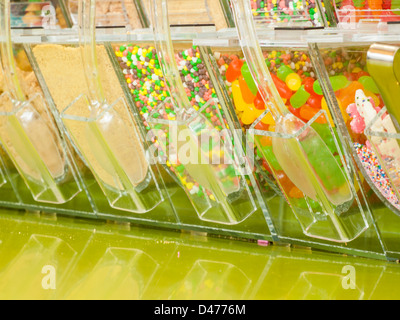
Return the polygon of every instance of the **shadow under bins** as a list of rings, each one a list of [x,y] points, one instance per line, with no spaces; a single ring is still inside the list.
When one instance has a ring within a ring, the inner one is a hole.
[[[1,211],[0,252],[3,258],[0,262],[1,297],[5,299],[66,299],[204,299],[211,295],[217,299],[379,299],[396,299],[398,284],[400,280],[398,268],[390,262],[370,261],[365,259],[277,246],[262,247],[252,243],[226,240],[143,228],[124,229],[122,225],[62,217],[29,213],[19,214]],[[56,278],[46,278],[45,285],[55,285],[56,290],[43,290],[43,278],[51,272],[53,266],[57,272]],[[342,285],[349,285],[349,267],[353,267],[356,273],[356,280],[351,291]],[[46,274],[41,273],[44,266],[49,268]]]

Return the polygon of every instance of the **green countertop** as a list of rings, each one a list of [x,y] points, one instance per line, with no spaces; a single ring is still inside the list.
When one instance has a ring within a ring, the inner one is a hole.
[[[400,264],[314,251],[308,249],[274,245],[262,246],[254,242],[208,237],[204,235],[177,231],[169,231],[43,214],[4,210],[0,210],[0,299],[225,299],[400,299]]]

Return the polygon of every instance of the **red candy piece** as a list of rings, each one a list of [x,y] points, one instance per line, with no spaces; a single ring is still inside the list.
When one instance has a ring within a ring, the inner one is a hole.
[[[304,85],[305,90],[310,94],[313,95],[315,94],[313,87],[314,81],[314,79],[310,77],[306,77],[308,78],[305,78],[303,83]]]
[[[309,99],[307,100],[307,104],[313,108],[317,109],[321,109],[321,103],[323,96],[311,95]]]
[[[289,104],[288,108],[290,112],[294,115],[299,118],[301,118],[300,113],[300,108],[294,108],[290,105]]]
[[[279,182],[283,190],[285,190],[286,193],[289,193],[295,185],[292,182],[286,175],[283,171],[277,171],[275,172],[276,178]]]
[[[265,104],[261,96],[259,91],[258,90],[256,97],[253,102],[256,109],[261,110],[265,110]]]
[[[264,124],[264,123],[260,121],[254,128],[258,130],[268,131],[269,127],[269,125],[268,124]]]
[[[278,77],[271,73],[271,76],[274,83],[280,96],[285,99],[289,100],[291,97],[293,93],[287,86],[286,83],[279,79]]]
[[[357,73],[357,80],[363,76],[369,76],[369,73],[365,71],[361,71]]]
[[[237,79],[241,74],[241,69],[244,62],[242,60],[238,59],[234,59],[230,64],[226,72],[226,77],[227,81],[231,82],[231,83]]]
[[[272,174],[272,171],[269,166],[266,160],[264,159],[262,159],[262,164],[265,169],[271,174]]]
[[[255,97],[247,85],[247,84],[242,75],[240,75],[238,79],[241,92],[243,100],[248,104],[252,104],[254,102],[255,98]]]

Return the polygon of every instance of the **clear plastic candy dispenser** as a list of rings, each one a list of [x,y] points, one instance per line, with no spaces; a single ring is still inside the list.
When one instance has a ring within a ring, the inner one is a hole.
[[[49,113],[44,99],[39,93],[27,99],[21,88],[13,55],[10,32],[10,24],[9,1],[2,2],[1,23],[2,29],[1,56],[2,70],[8,90],[1,95],[2,105],[0,113],[1,132],[0,139],[3,146],[36,201],[58,204],[67,202],[76,196],[81,190],[78,184],[68,156],[64,148],[53,119]]]
[[[149,115],[148,122],[152,129],[162,156],[169,165],[174,167],[174,171],[180,181],[185,181],[185,191],[200,219],[205,221],[231,225],[239,224],[256,211],[256,205],[246,180],[245,167],[239,165],[239,151],[234,148],[232,142],[232,135],[223,124],[219,130],[202,112],[208,108],[215,108],[215,117],[222,120],[216,101],[212,98],[198,110],[193,109],[186,95],[177,66],[170,36],[166,2],[157,0],[152,3],[152,21],[155,34],[157,51],[170,96]],[[159,116],[169,113],[167,119]],[[195,188],[187,188],[188,184],[194,185]]]
[[[330,127],[326,112],[321,110],[306,124],[294,126],[292,132],[284,133],[273,131],[258,130],[253,128],[262,120],[256,121],[248,131],[249,135],[248,141],[254,140],[255,144],[265,160],[269,163],[274,176],[285,197],[307,236],[339,242],[349,242],[361,234],[368,226],[365,218],[361,213],[356,198],[356,192],[349,178],[341,158],[343,157],[336,140],[329,148],[323,140],[328,135],[334,136],[334,132]],[[321,134],[321,138],[316,137]]]
[[[384,240],[387,246],[387,253],[390,258],[398,259],[400,256],[400,245],[393,238],[390,234],[390,232],[400,233],[400,205],[399,201],[400,197],[400,133],[398,103],[400,95],[399,79],[400,79],[399,67],[400,59],[400,45],[394,45],[375,43],[370,46],[367,52],[367,69],[375,83],[385,105],[381,110],[372,108],[373,105],[371,99],[364,96],[362,101],[356,99],[356,105],[360,106],[365,111],[360,113],[365,117],[366,126],[364,132],[372,150],[376,155],[378,161],[381,165],[388,183],[388,188],[378,190],[386,195],[386,203],[389,208],[396,208],[392,211],[397,215],[395,218],[393,214],[387,214],[377,222],[383,231]],[[392,192],[388,194],[389,189],[392,188]]]
[[[366,125],[364,132],[384,169],[389,179],[396,197],[400,200],[400,148],[398,139],[400,114],[397,107],[400,96],[400,90],[399,83],[400,75],[399,71],[400,61],[400,47],[386,44],[372,44],[367,53],[367,69],[371,76],[372,80],[382,97],[385,106],[381,110],[374,108],[374,106],[368,98],[360,92],[356,93],[356,105],[359,110],[365,110],[363,114]],[[400,204],[394,202],[396,209],[400,210]]]
[[[388,23],[400,21],[400,3],[396,0],[342,0],[333,0],[333,4],[336,15],[339,28],[350,28],[354,29],[364,24],[368,25],[369,24]]]
[[[252,118],[252,122],[242,116],[242,122],[248,122],[248,148],[254,148],[253,143],[257,147],[259,156],[266,162],[267,166],[277,182],[281,192],[290,206],[306,236],[340,243],[348,243],[355,239],[368,229],[370,221],[368,214],[360,203],[353,180],[336,136],[331,127],[326,112],[321,110],[305,123],[292,113],[284,103],[268,70],[261,50],[258,41],[249,4],[245,1],[234,0],[232,2],[241,44],[245,58],[246,68],[241,68],[242,76],[246,78],[247,87],[258,100],[257,105],[264,106],[257,119]],[[270,209],[275,225],[280,225],[279,217],[274,217],[273,210]],[[290,98],[298,102],[299,98],[294,95]]]
[[[168,0],[168,18],[172,27],[195,27],[204,28],[203,31],[208,31],[224,29],[233,26],[229,8],[229,1],[225,0],[195,0],[191,1],[181,0]],[[143,9],[142,11],[144,15],[150,23],[152,13],[150,3],[152,1],[142,0],[136,0],[136,3]]]
[[[396,160],[399,153],[399,147],[397,139],[398,126],[395,115],[396,95],[398,95],[398,86],[394,67],[397,63],[396,46],[366,43],[357,45],[347,44],[313,45],[314,52],[319,52],[318,62],[319,66],[320,80],[314,84],[317,90],[321,87],[328,97],[329,110],[334,117],[337,130],[343,137],[343,145],[350,153],[362,175],[362,180],[360,186],[364,191],[383,240],[386,253],[389,258],[398,257],[399,247],[392,236],[400,231],[399,208],[399,191],[397,185],[397,177]],[[393,109],[393,114],[386,112]]]
[[[138,3],[134,0],[96,0],[96,27],[122,27],[135,30],[133,29],[144,27],[138,9]],[[66,8],[70,14],[72,23],[74,25],[79,25],[79,4],[80,0],[66,0],[65,3]]]
[[[216,130],[210,122],[202,113],[203,109],[211,106],[207,104],[197,112],[183,112],[177,111],[176,120],[158,120],[158,114],[162,113],[174,103],[167,101],[155,110],[156,116],[152,114],[148,120],[158,141],[158,146],[168,160],[169,164],[175,166],[177,176],[180,180],[185,179],[190,183],[189,179],[195,181],[197,188],[186,189],[190,200],[201,220],[226,224],[237,224],[243,221],[255,211],[255,203],[250,192],[244,175],[238,163],[238,159],[232,146],[228,146],[231,135],[226,132],[224,138],[224,133]],[[167,141],[167,137],[175,137]],[[225,144],[220,142],[225,139]],[[225,156],[221,157],[222,152]]]
[[[12,1],[10,13],[11,25],[12,28],[35,28],[58,29],[70,27],[70,19],[65,9],[63,0],[51,0],[49,1]]]
[[[255,23],[268,27],[324,27],[327,23],[325,15],[325,9],[322,1],[307,1],[303,0],[285,1],[271,1],[273,2],[263,1],[249,0],[254,18]]]
[[[96,46],[94,41],[95,25],[95,1],[83,1],[81,23],[82,58],[86,70],[85,74],[88,86],[89,96],[83,94],[74,101],[60,114],[69,136],[86,164],[90,168],[108,201],[112,208],[140,214],[149,212],[163,201],[163,197],[148,161],[124,96],[109,104],[104,94],[97,65]]]

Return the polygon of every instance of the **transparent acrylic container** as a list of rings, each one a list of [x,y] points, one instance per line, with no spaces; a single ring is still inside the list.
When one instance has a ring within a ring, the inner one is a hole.
[[[377,156],[370,147],[371,142],[365,133],[366,126],[371,125],[371,121],[374,117],[385,105],[379,90],[374,80],[368,71],[366,56],[369,45],[357,46],[348,45],[344,47],[333,44],[329,46],[319,46],[315,49],[320,53],[319,62],[321,66],[321,78],[325,76],[323,82],[332,96],[326,100],[330,106],[331,115],[337,118],[338,123],[337,128],[346,138],[356,161],[366,181],[382,202],[388,204],[391,210],[396,211],[397,201],[396,192],[387,180],[387,174],[381,170],[381,165]],[[393,127],[394,124],[389,122],[387,118],[388,126]],[[319,82],[316,87],[320,86]]]
[[[96,27],[125,27],[133,30],[138,28],[147,27],[143,24],[145,22],[139,13],[136,1],[132,0],[96,0]],[[71,16],[72,23],[77,26],[78,22],[78,8],[79,0],[66,0],[66,6]]]
[[[387,74],[381,82],[372,77],[374,69],[367,64],[367,53],[372,43],[353,45],[349,43],[344,45],[333,44],[316,46],[314,52],[319,52],[318,62],[320,66],[320,75],[323,80],[324,91],[330,96],[327,100],[331,114],[335,119],[338,130],[343,137],[344,144],[352,154],[363,177],[362,183],[366,191],[368,201],[373,211],[372,213],[382,238],[386,253],[389,259],[398,259],[400,250],[398,243],[394,240],[400,231],[399,218],[399,193],[396,183],[396,170],[394,166],[399,147],[396,137],[398,126],[394,117],[386,112],[386,106],[391,101],[386,101],[381,88],[388,88],[392,80]],[[337,81],[339,77],[347,80],[347,82]],[[341,61],[338,69],[338,60]]]
[[[232,104],[232,108],[228,112],[234,120],[235,125],[247,132],[251,129],[258,134],[259,143],[266,143],[267,147],[264,153],[256,144],[248,144],[246,152],[248,156],[253,155],[256,178],[261,191],[261,195],[266,203],[272,225],[271,229],[275,231],[281,241],[313,246],[322,248],[327,247],[340,252],[350,252],[363,251],[369,255],[383,255],[384,251],[366,200],[369,188],[365,189],[363,182],[363,177],[342,146],[342,141],[331,115],[323,95],[318,98],[304,91],[304,78],[311,78],[315,82],[318,78],[308,46],[293,48],[285,47],[270,47],[264,46],[262,50],[267,65],[281,97],[291,112],[306,123],[312,124],[332,152],[339,164],[346,163],[346,179],[349,183],[353,200],[346,210],[351,217],[348,221],[352,235],[353,241],[345,243],[341,243],[335,228],[324,213],[319,215],[313,213],[322,211],[308,206],[299,189],[294,187],[286,175],[272,168],[277,165],[271,146],[272,136],[276,136],[274,120],[267,114],[262,117],[264,111],[256,108],[258,96],[251,93],[248,89],[242,91],[245,82],[241,70],[243,64],[236,62],[244,59],[242,51],[239,47],[211,47],[207,49],[215,67],[215,72],[220,79],[221,87],[226,93]],[[299,73],[305,76],[300,77],[302,86],[291,82],[291,89],[278,77],[285,78],[288,74]],[[291,99],[299,89],[303,94],[292,101],[297,108],[292,107]],[[375,196],[376,206],[382,208],[381,202]],[[297,218],[293,211],[293,203],[297,203],[294,209],[303,213],[297,212]],[[288,188],[293,189],[292,197],[289,197],[291,190],[284,191]],[[354,226],[350,223],[352,219],[357,222]],[[322,116],[324,124],[319,123]],[[316,205],[315,201],[311,201],[312,205]],[[278,71],[281,65],[283,70]]]
[[[344,243],[354,240],[369,227],[368,223],[358,199],[351,177],[347,173],[339,145],[331,128],[325,111],[321,110],[308,122],[303,127],[293,128],[293,134],[284,134],[272,131],[254,129],[265,115],[260,115],[260,120],[255,122],[248,131],[248,141],[253,140],[263,158],[268,164],[286,199],[290,205],[305,234],[310,237]],[[322,140],[315,140],[313,136],[308,133],[312,130],[324,137],[330,134],[334,141],[335,149],[332,145],[329,149],[319,143],[325,144]],[[277,155],[284,153],[279,148],[292,148],[298,155],[298,163],[289,158],[285,160]],[[325,152],[332,152],[335,156],[336,164],[330,163],[330,155]],[[292,171],[283,171],[282,166],[286,160]],[[341,166],[338,171],[337,164]],[[321,162],[324,166],[318,166]]]
[[[154,131],[168,132],[170,128],[177,133],[180,124],[185,128],[184,132],[193,132],[188,126],[205,117],[211,122],[212,132],[220,137],[223,133],[232,137],[238,134],[239,139],[243,138],[241,129],[232,134],[230,129],[232,121],[225,104],[226,100],[223,94],[219,89],[219,82],[215,75],[208,56],[201,47],[192,47],[188,43],[176,41],[174,45],[175,55],[182,80],[187,88],[187,94],[192,104],[191,113],[191,122],[181,123],[173,117],[173,112],[165,104],[169,94],[166,89],[162,72],[157,60],[154,46],[145,42],[123,43],[111,43],[108,51],[127,99],[133,107],[132,112],[137,120],[138,128],[145,140],[152,144],[151,153],[162,165],[160,170],[167,188],[170,192],[172,204],[176,207],[182,227],[188,227],[205,231],[218,230],[222,233],[270,239],[270,231],[262,209],[264,205],[259,195],[258,187],[250,170],[250,174],[244,169],[244,176],[240,174],[236,177],[233,169],[230,173],[232,181],[240,181],[240,192],[231,198],[247,210],[230,220],[218,201],[209,199],[207,194],[199,183],[189,175],[183,165],[177,164],[176,158],[168,159],[165,155],[158,158],[159,152],[164,153],[163,148],[154,144],[156,140]],[[144,73],[134,66],[141,61],[146,64],[146,57],[153,67]],[[195,56],[197,70],[188,66],[188,53]],[[195,90],[196,73],[203,89]],[[167,108],[166,112],[158,117],[161,112],[154,111]],[[210,165],[208,169],[211,173],[215,170]],[[202,112],[202,116],[198,118],[194,115]],[[251,212],[254,205],[255,212],[247,216]],[[151,124],[150,115],[154,118]],[[193,79],[187,75],[193,74]],[[239,147],[236,152],[242,152]],[[244,201],[247,197],[248,202]],[[205,105],[211,103],[214,105]]]
[[[390,193],[387,197],[388,202],[398,210],[400,210],[400,204],[396,201],[391,200],[390,196],[397,199],[400,199],[399,190],[400,192],[400,162],[400,148],[398,139],[400,138],[398,126],[395,125],[395,121],[392,120],[392,116],[387,113],[386,106],[376,113],[375,117],[367,124],[364,132],[369,142],[369,146],[375,154],[377,160],[381,165],[388,179],[388,182],[392,188]],[[384,194],[388,191],[384,189],[379,190]]]
[[[60,115],[68,133],[85,162],[93,173],[104,194],[113,208],[141,214],[150,211],[162,202],[163,198],[158,185],[146,160],[145,155],[126,104],[123,98],[117,100],[110,105],[103,109],[95,110],[86,96],[82,96],[73,101]]]
[[[56,45],[39,45],[29,46],[27,50],[46,94],[47,99],[51,102],[52,110],[70,145],[75,157],[75,162],[78,166],[83,185],[89,196],[94,213],[99,217],[121,220],[137,220],[149,222],[171,223],[176,222],[175,209],[171,207],[167,192],[157,166],[148,166],[147,149],[145,141],[137,135],[137,129],[131,114],[131,108],[122,100],[123,92],[104,46],[97,46],[99,60],[101,79],[107,99],[116,103],[110,106],[109,113],[105,112],[96,116],[91,113],[85,93],[86,81],[81,65],[80,47],[56,44]],[[128,173],[139,169],[143,174],[141,181],[133,180],[138,183],[133,190],[125,188],[133,186]],[[108,122],[101,123],[102,116],[112,116],[117,126],[101,127]],[[116,135],[119,128],[132,139],[124,143],[129,149],[123,150],[124,137]],[[129,163],[133,156],[142,161],[137,168]],[[54,73],[59,67],[60,63],[70,65],[59,73]],[[120,153],[116,156],[121,157],[121,152],[126,154],[121,163],[115,159],[115,152]],[[106,153],[108,157],[96,159],[93,152],[102,154]],[[125,117],[121,126],[121,114]],[[58,83],[63,83],[64,88],[60,88]],[[79,137],[79,130],[83,130],[83,134]],[[93,138],[96,144],[88,142]],[[139,192],[138,199],[134,199]]]
[[[218,30],[228,28],[234,26],[229,8],[229,0],[196,0],[192,1],[178,0],[168,0],[168,16],[171,27],[201,27],[206,28],[203,30]],[[136,3],[140,4],[141,8],[143,8],[143,13],[149,22],[150,19],[150,1],[142,0],[136,0]]]
[[[301,0],[289,2],[283,1],[269,2],[249,0],[251,4],[254,20],[259,25],[265,27],[319,27],[323,27],[327,23],[325,15],[325,9],[323,5],[323,1],[307,1]]]
[[[180,180],[186,180],[186,191],[189,198],[201,220],[226,224],[238,224],[248,218],[256,209],[256,204],[250,192],[241,169],[238,165],[238,156],[232,145],[228,146],[232,137],[228,131],[218,131],[202,113],[206,109],[215,105],[215,101],[209,100],[200,110],[192,112],[185,112],[184,120],[168,120],[158,119],[160,114],[165,114],[171,107],[171,101],[165,100],[150,116],[148,120],[157,141],[159,147],[169,164],[175,166],[175,172]],[[195,182],[193,188],[189,189],[187,184]],[[223,158],[220,153],[224,153]],[[196,192],[192,189],[196,187]]]
[[[3,129],[0,135],[0,140],[31,192],[33,197],[36,201],[60,204],[67,202],[76,196],[81,190],[65,152],[62,147],[62,143],[58,135],[58,132],[52,123],[48,114],[43,116],[38,113],[34,106],[45,106],[43,98],[39,95],[33,96],[29,101],[22,103],[16,105],[12,98],[6,92],[1,95],[3,109],[0,113],[0,122]]]
[[[62,140],[61,135],[50,112],[29,62],[21,46],[11,44],[11,28],[8,13],[9,3],[5,2],[2,7],[2,29],[1,58],[2,74],[1,93],[0,128],[0,141],[7,154],[7,158],[12,161],[7,163],[7,168],[9,175],[14,177],[20,176],[30,194],[29,198],[37,202],[55,204],[66,204],[82,191],[80,186],[70,158]],[[13,170],[18,171],[18,175],[14,175]]]
[[[57,0],[49,0],[51,1],[31,2],[18,1],[11,3],[11,28],[37,28],[54,29],[67,28],[71,26],[70,19],[68,14],[65,9],[63,1]]]
[[[3,118],[4,124],[14,119],[13,123],[20,132],[20,142],[33,140],[27,144],[32,148],[38,148],[38,152],[34,153],[44,159],[40,162],[35,162],[31,154],[27,153],[26,147],[19,155],[21,150],[12,149],[14,159],[5,151],[0,153],[4,161],[4,169],[8,182],[3,186],[1,202],[10,207],[53,212],[57,211],[80,216],[95,216],[92,204],[89,199],[85,188],[82,184],[80,168],[67,141],[64,137],[63,131],[59,129],[58,120],[54,115],[52,103],[47,97],[40,80],[36,73],[37,68],[28,51],[29,47],[18,44],[13,44],[13,52],[15,61],[16,75],[21,89],[27,100],[17,101],[12,108],[8,93],[2,93],[9,105],[5,104]],[[53,177],[47,174],[48,181],[43,185],[36,180],[36,186],[31,176],[25,176],[21,170],[28,170],[30,174],[34,168],[43,169],[45,174],[49,172],[57,176]],[[52,199],[46,198],[44,203],[40,198],[53,192]],[[23,126],[28,127],[29,131],[25,135]],[[6,87],[0,87],[0,91],[8,92]],[[64,174],[59,177],[61,171],[60,167],[64,167]],[[17,118],[13,114],[22,118],[22,126]],[[70,194],[76,188],[75,195]],[[50,189],[44,190],[50,186],[53,191]],[[42,142],[47,140],[49,144]],[[48,183],[54,180],[54,184]],[[30,182],[29,188],[26,182]],[[48,171],[47,165],[52,172]],[[26,160],[20,156],[27,157]],[[16,164],[21,167],[17,169]],[[6,132],[6,137],[10,133]],[[27,164],[31,165],[30,169]]]
[[[368,24],[389,23],[400,21],[400,3],[396,0],[392,1],[384,0],[374,1],[376,0],[345,0],[343,1],[333,0],[333,4],[336,15],[339,28],[352,29],[360,28],[363,24],[368,25]]]

